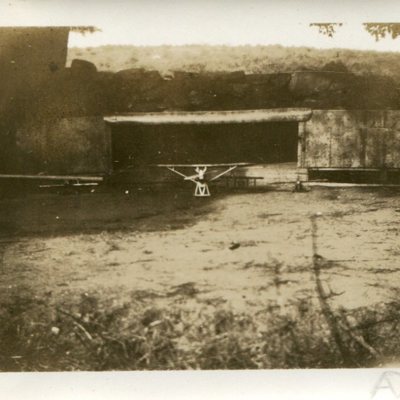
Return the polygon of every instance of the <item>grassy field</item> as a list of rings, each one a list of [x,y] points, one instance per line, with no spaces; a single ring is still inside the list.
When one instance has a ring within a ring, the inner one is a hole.
[[[298,368],[378,366],[396,364],[399,354],[398,325],[400,321],[399,282],[399,240],[400,199],[398,190],[381,188],[316,188],[304,193],[293,193],[291,187],[277,186],[260,191],[217,192],[209,199],[192,198],[191,188],[160,192],[120,188],[100,188],[92,192],[30,193],[23,195],[3,196],[0,202],[1,249],[0,312],[0,370],[5,371],[184,369]]]

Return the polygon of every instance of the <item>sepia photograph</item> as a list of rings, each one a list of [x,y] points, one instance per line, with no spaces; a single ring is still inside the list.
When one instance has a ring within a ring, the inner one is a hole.
[[[256,370],[400,368],[400,23],[392,20],[400,10],[395,1],[380,9],[375,2],[261,1],[87,1],[16,0],[0,2],[0,372]]]

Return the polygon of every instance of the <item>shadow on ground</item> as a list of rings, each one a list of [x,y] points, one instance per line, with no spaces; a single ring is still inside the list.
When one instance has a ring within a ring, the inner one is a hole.
[[[2,192],[0,198],[0,237],[19,236],[34,236],[38,235],[51,236],[80,233],[94,233],[100,231],[128,230],[149,231],[158,231],[179,229],[195,223],[205,215],[213,211],[214,207],[214,201],[234,193],[233,189],[214,188],[212,197],[194,198],[192,187],[181,187],[165,186],[151,187],[125,186],[73,187],[60,187],[48,188],[39,190],[36,186],[21,185],[6,188]],[[261,192],[257,188],[251,192]],[[242,194],[245,189],[239,190]]]

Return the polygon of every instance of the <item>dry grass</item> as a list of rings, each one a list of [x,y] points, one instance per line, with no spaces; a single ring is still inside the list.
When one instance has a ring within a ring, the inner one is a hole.
[[[132,294],[133,301],[123,304],[110,300],[99,300],[105,296],[83,294],[79,300],[68,303],[49,305],[45,299],[40,300],[31,295],[28,290],[23,290],[3,305],[0,317],[0,370],[5,371],[109,370],[212,369],[299,368],[322,368],[375,366],[384,362],[396,360],[400,354],[397,330],[400,322],[400,303],[382,303],[373,308],[363,308],[350,311],[339,309],[334,312],[337,325],[349,359],[344,360],[334,341],[329,327],[316,302],[309,298],[298,299],[285,307],[271,301],[268,308],[256,314],[236,313],[222,305],[197,309],[188,307],[183,303],[165,309],[152,307],[150,296]]]

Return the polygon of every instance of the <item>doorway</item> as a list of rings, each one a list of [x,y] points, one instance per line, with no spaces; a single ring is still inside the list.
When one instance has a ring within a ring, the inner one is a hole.
[[[115,124],[111,125],[112,139],[112,157],[114,165],[114,169],[119,170],[131,167],[141,167],[153,164],[183,164],[206,163],[229,163],[244,162],[261,164],[297,163],[298,133],[298,122],[259,122],[255,123],[192,124],[179,124],[149,125],[129,123],[123,124]]]

